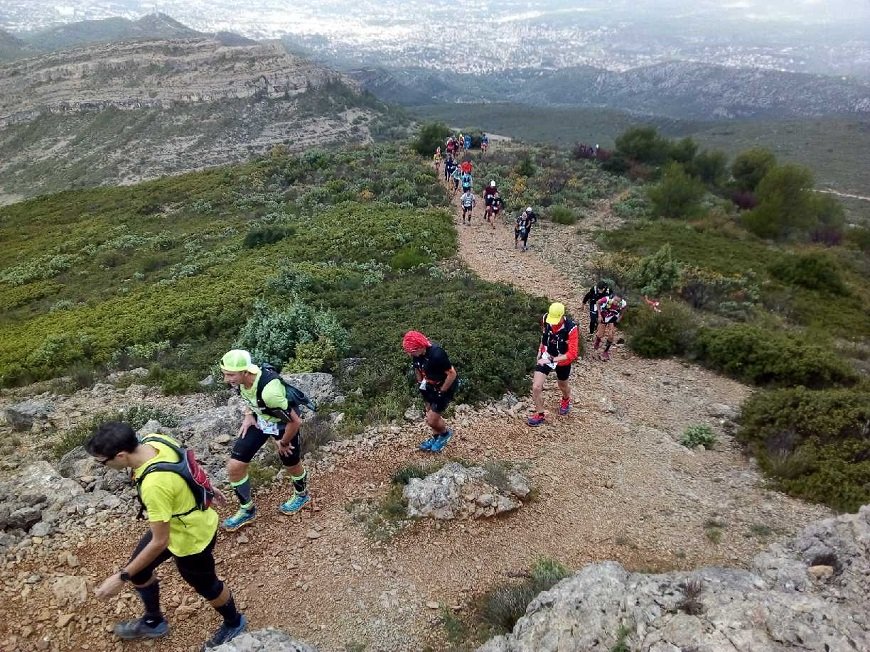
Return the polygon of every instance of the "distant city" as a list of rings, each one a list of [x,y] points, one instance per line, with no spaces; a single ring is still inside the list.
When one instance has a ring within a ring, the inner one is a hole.
[[[574,66],[592,66],[617,71],[675,59],[731,66],[855,76],[870,80],[870,3],[851,2],[852,16],[848,23],[836,8],[850,6],[842,0],[827,0],[823,3],[794,0],[792,16],[774,8],[788,5],[762,2],[715,3],[710,0],[645,2],[591,0],[534,2],[477,0],[459,4],[413,0],[400,3],[335,0],[258,0],[246,3],[226,0],[162,0],[155,2],[132,0],[81,0],[74,3],[44,3],[31,0],[0,0],[0,28],[16,33],[44,29],[70,22],[118,17],[134,19],[156,10],[202,32],[231,31],[256,39],[274,39],[286,36],[291,47],[337,66],[382,65],[429,68],[464,73],[483,73],[513,68],[557,69]]]

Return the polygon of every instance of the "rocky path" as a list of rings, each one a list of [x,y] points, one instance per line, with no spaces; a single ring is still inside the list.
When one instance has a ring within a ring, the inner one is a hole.
[[[614,559],[634,570],[657,570],[715,564],[742,566],[773,539],[790,535],[809,521],[829,515],[826,509],[793,500],[767,489],[751,461],[744,458],[729,435],[730,419],[749,390],[740,384],[676,360],[640,360],[619,346],[608,364],[585,357],[575,365],[571,378],[574,406],[568,417],[549,416],[547,424],[534,430],[525,425],[528,400],[510,408],[506,402],[479,409],[459,408],[453,419],[457,434],[446,453],[458,459],[511,461],[522,467],[536,489],[536,497],[517,513],[493,520],[439,523],[418,521],[384,542],[369,533],[354,506],[382,499],[389,490],[391,474],[406,464],[430,459],[414,449],[426,430],[418,423],[382,427],[351,442],[334,443],[312,473],[317,510],[287,519],[275,511],[288,490],[286,481],[257,497],[262,513],[257,523],[235,534],[222,533],[218,546],[219,570],[228,580],[254,627],[276,626],[325,650],[447,650],[439,613],[442,606],[464,615],[480,595],[546,555],[575,568],[592,561]],[[117,568],[144,525],[125,521],[107,532],[102,524],[84,532],[80,541],[62,542],[40,555],[34,546],[22,562],[7,562],[0,604],[0,649],[121,649],[106,630],[120,614],[132,614],[137,602],[131,594],[107,604],[82,596],[66,604],[52,591],[57,574],[83,576],[90,586]],[[481,206],[471,226],[457,225],[462,261],[487,280],[509,283],[565,303],[577,315],[586,283],[581,260],[595,253],[590,223],[578,228],[539,223],[533,231],[528,252],[513,251],[513,228],[504,223],[493,229],[481,221]],[[192,650],[217,623],[210,609],[184,588],[169,565],[163,570],[165,599],[175,633],[168,641],[124,645],[124,650]],[[692,452],[676,443],[684,427],[698,423],[710,424],[720,438],[715,450]],[[544,390],[548,410],[555,410],[559,393],[552,380]],[[608,224],[613,220],[607,202],[601,204],[596,224]],[[74,552],[75,568],[65,561]],[[22,613],[30,621],[22,631]],[[531,329],[539,316],[529,315]]]

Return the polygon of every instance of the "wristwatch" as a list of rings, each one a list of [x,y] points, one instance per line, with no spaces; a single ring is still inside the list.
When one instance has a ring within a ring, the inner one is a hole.
[[[130,581],[130,576],[126,569],[123,569],[119,571],[119,577],[122,581],[126,582]]]

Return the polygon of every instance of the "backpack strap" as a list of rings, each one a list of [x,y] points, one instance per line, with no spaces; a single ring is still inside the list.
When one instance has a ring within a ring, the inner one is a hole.
[[[169,447],[175,453],[179,456],[179,460],[175,462],[162,461],[153,463],[147,466],[136,480],[137,498],[140,504],[140,508],[137,517],[139,519],[144,519],[145,506],[141,496],[141,485],[146,476],[153,472],[167,472],[174,473],[181,476],[185,480],[185,484],[189,484],[183,474],[179,470],[179,465],[186,464],[186,456],[184,451],[178,446],[171,441],[157,434],[141,439],[140,443],[145,444],[155,442],[159,442]],[[179,518],[187,515],[199,509],[196,503],[196,499],[194,496],[194,507],[184,513],[176,514],[172,514],[172,518]]]

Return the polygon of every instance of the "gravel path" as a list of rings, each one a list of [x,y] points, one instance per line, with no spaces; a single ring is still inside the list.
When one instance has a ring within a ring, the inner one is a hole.
[[[325,650],[364,649],[368,651],[447,649],[439,614],[440,605],[466,614],[474,599],[544,555],[576,568],[593,560],[615,559],[635,570],[660,570],[712,564],[743,565],[773,540],[790,535],[809,521],[830,515],[827,509],[793,500],[766,488],[752,461],[745,458],[730,436],[717,404],[737,407],[750,389],[697,367],[674,360],[646,361],[617,346],[609,364],[585,357],[575,365],[571,378],[574,406],[568,417],[548,416],[548,424],[536,429],[525,426],[528,398],[512,411],[499,404],[475,410],[462,408],[452,418],[457,434],[447,453],[460,459],[512,461],[523,467],[536,488],[536,497],[516,514],[487,521],[412,524],[385,543],[374,540],[357,520],[352,505],[380,499],[388,492],[392,471],[428,459],[414,448],[426,429],[420,424],[383,427],[351,444],[336,444],[316,466],[312,483],[317,509],[288,519],[275,510],[288,490],[286,483],[257,497],[262,514],[256,524],[237,533],[222,534],[218,547],[221,574],[225,575],[254,627],[277,626]],[[134,598],[105,604],[89,598],[67,625],[55,621],[64,609],[52,603],[49,578],[56,573],[86,574],[92,583],[115,569],[145,524],[123,523],[107,534],[103,529],[83,532],[81,542],[55,542],[73,549],[82,565],[74,571],[51,562],[68,551],[43,547],[43,556],[33,552],[24,562],[7,564],[0,608],[0,650],[9,635],[17,635],[17,650],[37,649],[38,636],[50,636],[45,649],[121,649],[105,630],[120,613],[133,613]],[[539,223],[532,233],[529,252],[513,251],[512,225],[500,224],[494,230],[481,221],[482,205],[471,226],[458,225],[461,260],[487,280],[509,283],[563,302],[578,316],[586,282],[582,260],[596,252],[590,231],[614,220],[605,201],[593,219],[578,228]],[[175,633],[168,641],[124,645],[124,650],[192,650],[217,623],[213,612],[181,584],[170,565],[164,569],[164,594]],[[698,423],[710,424],[720,438],[715,450],[692,452],[676,443],[684,427]],[[50,614],[23,640],[17,613],[24,609],[35,615],[48,608]],[[559,399],[554,380],[544,388],[547,408],[554,411]],[[42,569],[42,579],[21,596],[26,576]],[[716,544],[710,530],[715,523],[722,540]]]

